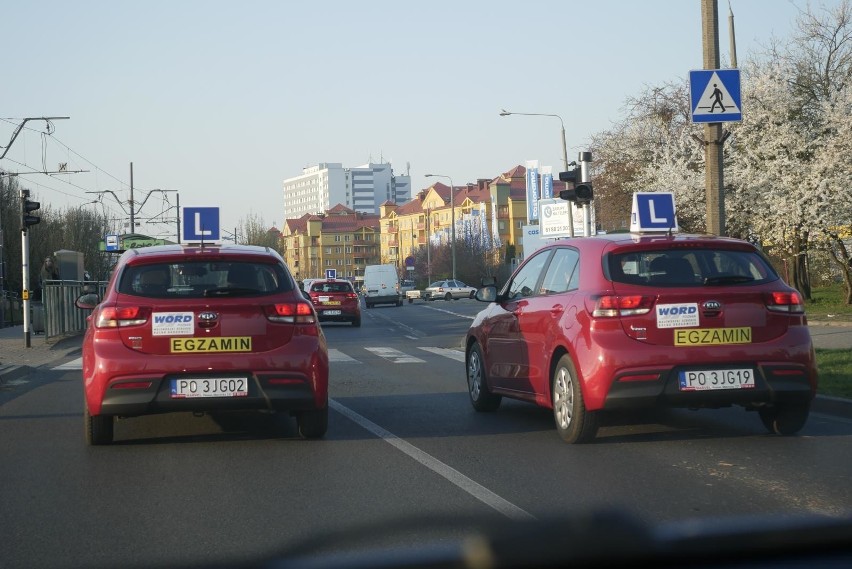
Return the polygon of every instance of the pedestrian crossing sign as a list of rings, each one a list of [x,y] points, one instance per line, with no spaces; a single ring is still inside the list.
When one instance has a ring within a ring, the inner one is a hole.
[[[690,83],[691,115],[693,123],[738,122],[742,120],[741,104],[740,69],[718,69],[716,70],[696,70],[690,71]]]

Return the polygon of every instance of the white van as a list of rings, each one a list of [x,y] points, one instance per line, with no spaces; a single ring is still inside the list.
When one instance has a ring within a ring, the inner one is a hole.
[[[378,304],[393,304],[397,306],[402,306],[403,302],[400,293],[400,286],[397,271],[395,265],[389,264],[383,264],[379,265],[366,265],[364,273],[364,296],[366,307],[371,308]]]

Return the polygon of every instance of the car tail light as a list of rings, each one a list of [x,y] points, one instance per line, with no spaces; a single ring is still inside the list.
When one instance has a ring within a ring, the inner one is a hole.
[[[301,324],[313,324],[316,322],[312,306],[305,302],[292,302],[290,303],[281,303],[265,307],[267,318],[272,321],[277,322]]]
[[[597,298],[592,312],[592,316],[602,318],[625,316],[643,315],[649,312],[653,304],[653,297],[649,296],[633,295],[620,296],[616,295],[605,295]]]
[[[97,319],[94,324],[98,328],[114,328],[141,325],[147,323],[148,311],[136,306],[125,306],[123,307],[105,307],[98,311]]]
[[[357,293],[352,292],[348,292],[347,294],[346,292],[346,298],[349,299],[357,299],[358,297]]]
[[[770,310],[777,312],[785,312],[799,314],[804,313],[804,308],[801,297],[798,292],[794,291],[790,292],[784,291],[776,292],[765,293],[764,300],[766,307]]]

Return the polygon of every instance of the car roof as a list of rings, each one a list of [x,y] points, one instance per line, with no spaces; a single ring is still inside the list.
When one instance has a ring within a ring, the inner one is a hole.
[[[633,246],[653,248],[661,247],[697,245],[740,248],[750,250],[758,248],[747,241],[735,238],[719,236],[710,234],[682,233],[611,233],[585,237],[576,237],[559,239],[547,244],[544,248],[549,248],[567,245],[577,246],[582,249],[590,249],[604,251],[625,247],[634,248]]]
[[[206,257],[228,258],[249,260],[253,258],[258,260],[262,259],[267,262],[270,257],[284,263],[283,257],[276,251],[268,247],[250,245],[228,244],[201,245],[197,244],[173,244],[169,245],[159,245],[128,250],[119,258],[119,263],[134,264],[157,260],[186,262],[195,259],[202,259]]]

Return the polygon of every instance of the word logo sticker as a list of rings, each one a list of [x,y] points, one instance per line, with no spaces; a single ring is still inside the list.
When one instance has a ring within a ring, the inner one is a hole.
[[[152,314],[152,336],[192,335],[194,328],[194,312],[161,312]]]

